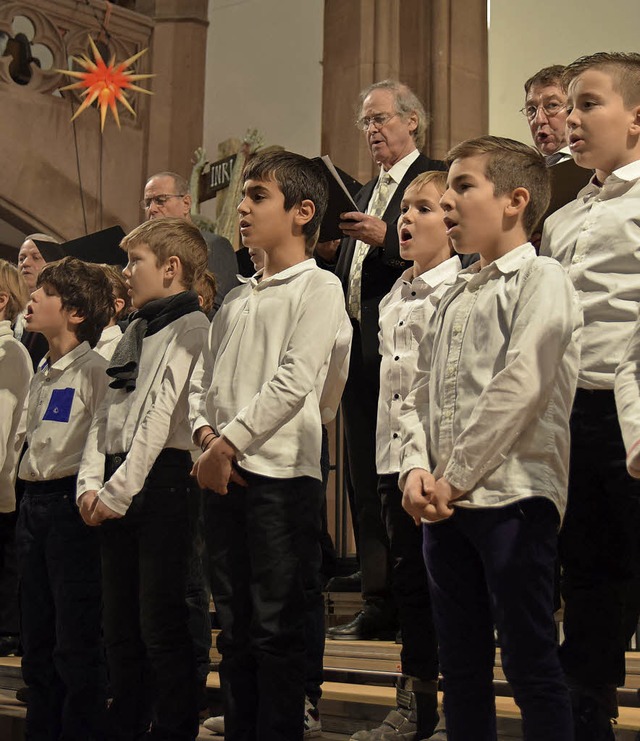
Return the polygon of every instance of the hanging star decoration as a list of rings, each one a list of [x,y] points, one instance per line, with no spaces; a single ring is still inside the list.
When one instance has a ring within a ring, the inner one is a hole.
[[[101,131],[103,131],[108,107],[120,129],[120,123],[117,106],[118,101],[135,117],[136,115],[124,91],[128,90],[152,95],[153,93],[134,84],[132,82],[154,77],[154,74],[135,74],[128,68],[148,50],[144,49],[122,62],[115,64],[115,53],[107,66],[90,35],[89,42],[94,58],[94,62],[84,55],[72,58],[77,64],[87,71],[81,72],[73,70],[55,70],[60,73],[80,80],[62,88],[61,91],[86,88],[81,95],[84,99],[80,106],[71,119],[71,122],[95,101],[100,109],[101,123]]]

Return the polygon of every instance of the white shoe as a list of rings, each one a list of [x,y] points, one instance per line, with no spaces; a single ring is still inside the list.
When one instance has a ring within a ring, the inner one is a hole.
[[[313,705],[309,699],[305,697],[304,733],[304,738],[313,738],[321,735],[322,729],[319,711],[317,707]]]
[[[218,735],[224,736],[224,716],[221,715],[208,718],[203,722],[203,726],[208,730]]]

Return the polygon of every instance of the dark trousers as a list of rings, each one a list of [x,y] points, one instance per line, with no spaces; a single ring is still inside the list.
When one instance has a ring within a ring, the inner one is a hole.
[[[402,493],[398,487],[398,473],[380,476],[378,487],[383,517],[389,538],[392,563],[391,581],[402,634],[401,660],[403,673],[424,680],[436,680],[438,676],[437,641],[433,619],[429,589],[423,554],[423,539],[422,528],[416,526],[413,520],[402,508]]]
[[[192,460],[186,451],[164,449],[156,461],[142,490],[136,495],[124,518],[106,521],[100,528],[103,575],[104,607],[104,631],[113,700],[109,710],[110,741],[129,741],[143,736],[151,723],[150,739],[190,740],[197,738],[198,718],[194,653],[187,622],[186,587],[188,560],[190,549],[187,498],[193,484],[189,474]]]
[[[573,741],[573,729],[569,696],[558,657],[553,614],[553,577],[557,546],[558,513],[551,501],[541,498],[534,498],[500,508],[470,509],[457,508],[451,519],[424,527],[424,547],[439,645],[440,664],[444,686],[444,706],[447,724],[447,738],[452,741],[496,741],[496,725],[493,674],[495,648],[494,625],[497,629],[503,668],[522,714],[523,738],[527,741]]]
[[[192,481],[192,487],[187,497],[189,516],[189,534],[190,550],[188,570],[186,598],[189,615],[188,622],[189,630],[193,643],[196,662],[197,679],[201,689],[204,685],[210,669],[210,651],[212,643],[209,604],[210,593],[206,573],[206,548],[204,540],[204,530],[202,500],[203,494],[199,487]]]
[[[308,612],[321,606],[319,529],[322,500],[321,482],[311,478],[273,479],[241,471],[249,486],[230,485],[228,495],[205,492],[205,523],[214,601],[222,630],[217,644],[222,656],[220,668],[225,713],[225,737],[230,741],[300,741],[303,732],[306,667],[306,643],[310,638],[307,618]]]
[[[23,677],[29,688],[26,736],[29,741],[86,741],[90,739],[105,739],[106,676],[100,631],[101,614],[100,560],[98,532],[83,523],[75,502],[75,476],[56,481],[28,484],[21,503],[16,532],[21,605],[23,654],[22,665]]]
[[[374,369],[366,368],[362,354],[359,325],[354,321],[354,332],[351,351],[349,374],[342,399],[342,403],[348,463],[348,491],[362,579],[362,595],[367,605],[376,606],[382,611],[384,617],[390,617],[394,611],[391,594],[390,581],[391,562],[387,532],[381,515],[380,502],[377,489],[378,479],[376,468],[376,432],[379,385],[379,366]]]
[[[640,609],[640,482],[629,477],[625,465],[625,451],[617,418],[613,391],[585,391],[578,388],[571,417],[571,460],[568,507],[560,538],[560,556],[563,569],[562,590],[565,601],[564,622],[565,639],[560,654],[564,669],[571,679],[588,688],[623,685],[625,680],[625,650],[637,626]]]

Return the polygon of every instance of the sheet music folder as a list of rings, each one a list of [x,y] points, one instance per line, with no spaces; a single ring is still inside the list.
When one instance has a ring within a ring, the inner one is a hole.
[[[355,203],[354,197],[362,187],[361,183],[354,179],[350,175],[334,165],[328,155],[312,159],[319,167],[325,176],[329,190],[329,197],[327,209],[321,225],[319,241],[324,242],[345,237],[339,228],[341,213],[360,210]]]

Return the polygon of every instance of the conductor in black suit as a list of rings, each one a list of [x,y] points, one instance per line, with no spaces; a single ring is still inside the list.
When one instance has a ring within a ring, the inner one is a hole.
[[[349,375],[342,402],[347,448],[350,503],[362,577],[363,611],[350,623],[329,629],[326,636],[333,639],[393,639],[396,628],[396,618],[390,587],[390,557],[388,540],[378,495],[375,455],[376,416],[379,388],[378,304],[408,264],[400,258],[396,224],[400,214],[400,204],[405,188],[420,173],[431,169],[444,170],[444,163],[430,159],[420,152],[425,142],[427,119],[423,106],[413,92],[405,85],[393,80],[386,80],[372,85],[360,93],[360,113],[356,124],[363,132],[374,160],[380,167],[379,175],[364,186],[354,200],[361,211],[344,214],[340,227],[346,236],[332,255],[329,245],[319,247],[319,259],[325,263],[335,261],[335,271],[343,283],[348,311],[354,328]]]

